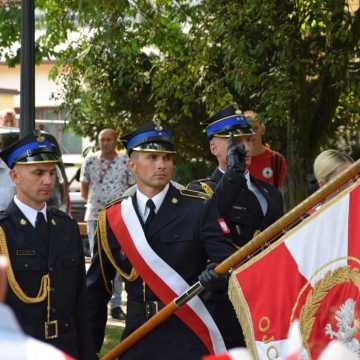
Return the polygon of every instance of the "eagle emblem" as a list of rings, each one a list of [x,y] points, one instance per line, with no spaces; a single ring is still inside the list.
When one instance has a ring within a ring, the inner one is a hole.
[[[356,302],[353,298],[348,298],[340,307],[335,314],[335,318],[338,331],[335,331],[330,323],[326,324],[325,329],[325,334],[329,336],[332,340],[335,338],[341,342],[353,352],[359,355],[360,353],[360,342],[355,337],[356,333],[360,328],[360,324],[359,320],[355,318],[355,308]]]

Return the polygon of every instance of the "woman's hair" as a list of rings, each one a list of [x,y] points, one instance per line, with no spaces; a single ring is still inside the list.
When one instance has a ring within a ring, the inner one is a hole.
[[[329,149],[320,153],[316,158],[313,166],[314,174],[316,179],[320,185],[325,183],[329,181],[333,176],[337,174],[338,171],[341,166],[347,163],[353,163],[353,159],[348,155],[342,152],[333,149]]]

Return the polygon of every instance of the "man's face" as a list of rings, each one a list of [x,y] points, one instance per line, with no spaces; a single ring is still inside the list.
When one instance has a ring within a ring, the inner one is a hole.
[[[229,138],[215,137],[210,141],[210,149],[211,153],[217,157],[219,164],[222,168],[226,167],[227,161],[226,161],[228,146],[230,140]],[[252,151],[253,147],[252,136],[242,136],[240,137],[235,137],[237,144],[242,144],[247,152],[246,161],[247,168],[251,163],[251,159]]]
[[[131,155],[129,162],[129,167],[136,177],[136,183],[140,190],[146,188],[153,191],[161,191],[171,179],[173,174],[173,154],[152,152],[138,152],[134,151]]]
[[[56,166],[52,163],[39,163],[35,164],[17,164],[10,172],[10,176],[12,180],[16,185],[16,194],[21,201],[33,208],[42,208],[45,202],[49,199],[54,188],[56,177]]]
[[[116,137],[115,132],[108,130],[110,131],[105,131],[100,134],[99,139],[99,144],[101,152],[106,153],[111,153],[115,150],[116,146]]]
[[[251,126],[254,132],[254,134],[252,137],[252,139],[254,146],[261,145],[262,143],[262,138],[265,133],[265,128],[259,121],[256,121],[252,122]]]

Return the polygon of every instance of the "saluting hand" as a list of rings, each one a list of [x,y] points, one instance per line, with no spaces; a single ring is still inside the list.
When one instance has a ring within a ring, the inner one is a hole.
[[[227,153],[227,170],[231,170],[244,174],[246,170],[246,158],[247,152],[244,146],[245,145],[239,144],[237,143],[235,138],[232,136],[230,139],[228,146]]]

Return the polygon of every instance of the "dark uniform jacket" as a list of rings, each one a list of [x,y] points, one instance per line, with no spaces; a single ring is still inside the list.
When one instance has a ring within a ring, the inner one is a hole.
[[[186,196],[174,187],[171,184],[163,202],[147,232],[147,240],[154,251],[174,269],[190,284],[196,282],[199,274],[204,270],[208,259],[218,263],[234,251],[230,241],[223,238],[220,227],[216,221],[216,209],[207,207],[202,199],[190,191]],[[107,242],[111,250],[111,256],[105,256],[103,242],[98,239],[92,264],[87,274],[87,282],[89,297],[91,322],[93,325],[94,337],[98,350],[102,344],[106,319],[106,305],[111,296],[111,292],[106,289],[111,287],[110,280],[114,279],[116,271],[111,262],[114,262],[121,272],[129,274],[131,270],[131,266],[125,255],[121,253],[121,249],[108,225],[106,230]],[[167,359],[200,359],[207,351],[201,342],[183,322],[173,315],[124,354],[120,359]],[[125,280],[127,295],[127,310],[126,325],[123,338],[127,336],[145,322],[149,316],[153,315],[152,301],[160,301],[143,282],[139,276],[135,281]],[[136,197],[134,194],[132,199],[135,208],[137,210]],[[150,310],[149,314],[146,310],[146,304]],[[140,222],[142,218],[138,215]]]
[[[261,193],[267,202],[268,208],[264,217],[258,200],[253,192],[243,185],[238,186],[243,182],[237,174],[225,175],[217,168],[209,178],[195,181],[188,186],[189,189],[200,191],[206,191],[207,187],[202,184],[206,184],[212,191],[220,213],[231,230],[233,240],[237,246],[242,246],[252,239],[254,233],[258,230],[262,231],[282,216],[283,212],[283,203],[281,193],[273,186],[253,177],[250,177],[252,183]]]
[[[283,206],[281,193],[274,187],[264,182],[251,177],[251,181],[262,194],[267,202],[268,208],[264,217],[259,201],[253,192],[247,188],[246,181],[242,174],[227,172],[225,175],[217,168],[209,178],[198,180],[189,184],[187,188],[199,191],[203,191],[213,196],[211,201],[216,203],[219,213],[225,221],[231,232],[232,240],[237,247],[241,247],[251,240],[257,230],[263,230],[282,216],[283,210]],[[241,329],[235,313],[227,295],[227,287],[224,285],[224,290],[210,296],[207,302],[222,333],[226,344],[230,348],[244,346],[245,344]]]
[[[77,359],[86,360],[96,358],[90,338],[90,332],[87,322],[85,291],[86,293],[85,281],[84,258],[82,250],[82,245],[77,224],[67,215],[59,210],[48,208],[47,213],[47,221],[49,232],[48,244],[40,240],[37,231],[28,221],[15,203],[11,202],[7,210],[0,213],[0,225],[5,234],[5,239],[11,263],[11,268],[15,276],[16,281],[25,294],[30,297],[37,297],[41,284],[41,279],[44,275],[49,274],[50,282],[50,321],[54,321],[48,328],[48,336],[55,335],[55,320],[57,323],[58,337],[53,339],[46,339],[45,332],[45,323],[48,319],[48,299],[37,303],[24,303],[13,290],[13,281],[9,279],[7,295],[5,301],[13,310],[24,331],[28,334],[42,341],[48,342]],[[4,253],[4,242],[1,247]]]

